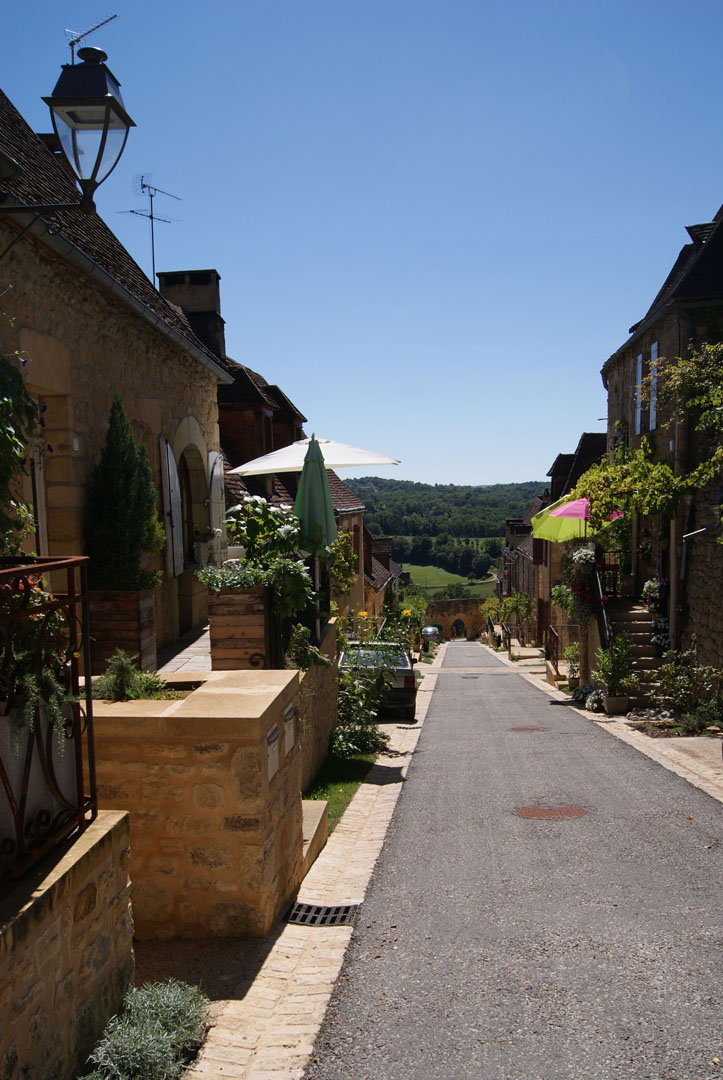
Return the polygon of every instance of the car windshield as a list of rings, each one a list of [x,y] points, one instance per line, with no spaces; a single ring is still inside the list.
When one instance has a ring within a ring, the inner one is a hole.
[[[351,647],[344,656],[350,663],[362,666],[373,667],[383,666],[388,667],[409,667],[409,662],[403,651],[392,648],[376,647]]]

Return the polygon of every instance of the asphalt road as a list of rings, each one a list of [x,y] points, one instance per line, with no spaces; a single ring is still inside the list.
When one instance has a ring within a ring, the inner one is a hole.
[[[306,1076],[308,1080],[406,1080],[412,1078],[499,1080],[618,1080],[710,1080],[723,1077],[723,964],[721,946],[723,919],[722,805],[557,701],[553,701],[476,644],[452,643],[448,648],[419,743],[381,856],[357,919],[354,935]],[[518,815],[541,810],[557,815],[540,819]]]

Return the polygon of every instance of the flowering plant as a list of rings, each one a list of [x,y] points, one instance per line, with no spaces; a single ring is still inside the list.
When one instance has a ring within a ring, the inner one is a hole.
[[[204,566],[196,575],[211,591],[218,592],[222,588],[245,589],[258,585],[269,587],[274,609],[281,617],[291,616],[304,609],[313,598],[313,583],[306,564],[298,556],[301,534],[299,522],[291,513],[291,507],[284,504],[273,506],[260,496],[246,496],[242,502],[229,510],[226,522],[229,539],[246,550],[242,560],[232,560],[221,566]]]

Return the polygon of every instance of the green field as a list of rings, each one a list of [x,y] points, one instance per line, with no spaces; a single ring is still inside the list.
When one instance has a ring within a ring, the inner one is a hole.
[[[471,581],[467,578],[450,572],[444,569],[432,566],[422,566],[409,563],[404,563],[404,570],[410,572],[412,583],[426,589],[440,588],[454,584],[465,585],[467,597],[484,597],[494,594],[495,580],[493,575],[482,581]]]

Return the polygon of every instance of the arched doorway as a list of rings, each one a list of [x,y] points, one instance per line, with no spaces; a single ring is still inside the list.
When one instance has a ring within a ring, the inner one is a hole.
[[[454,639],[466,639],[467,635],[465,622],[460,618],[456,618],[452,624],[451,629],[451,634]]]

